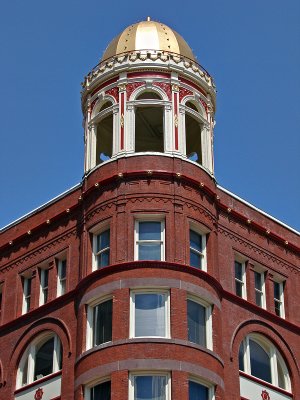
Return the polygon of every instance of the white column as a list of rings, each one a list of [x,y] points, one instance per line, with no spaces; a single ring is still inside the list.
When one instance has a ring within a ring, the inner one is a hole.
[[[172,118],[172,109],[171,105],[167,104],[169,105],[165,105],[164,110],[164,152],[166,153],[170,153],[172,152],[174,148],[173,139]]]

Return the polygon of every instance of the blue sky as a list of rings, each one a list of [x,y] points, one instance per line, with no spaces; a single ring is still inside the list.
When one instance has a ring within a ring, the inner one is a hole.
[[[296,229],[300,230],[299,210],[300,206],[299,152],[300,148],[300,0],[254,0],[168,1],[135,1],[120,2],[69,0],[48,2],[39,0],[11,0],[1,2],[0,9],[1,88],[0,93],[1,140],[0,153],[0,227],[4,226],[81,181],[83,173],[83,136],[80,100],[80,83],[91,68],[97,64],[110,40],[126,27],[147,17],[163,22],[178,31],[191,46],[199,61],[214,77],[217,87],[217,107],[215,135],[215,173],[219,184]]]

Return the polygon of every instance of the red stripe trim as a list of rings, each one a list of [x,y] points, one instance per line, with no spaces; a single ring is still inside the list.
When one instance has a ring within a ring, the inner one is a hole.
[[[131,73],[128,73],[127,76],[129,78],[145,77],[146,76],[153,77],[157,77],[170,78],[170,74],[166,73],[155,72],[151,73],[147,72],[135,72]]]
[[[207,96],[207,94],[203,89],[192,82],[184,78],[179,77],[179,81],[181,81],[181,82],[186,84],[194,88],[199,91],[206,96]]]
[[[175,150],[178,150],[178,93],[176,92],[174,92],[174,107],[175,113],[174,120],[176,117],[176,121],[174,121],[175,127]]]
[[[91,97],[95,94],[100,90],[106,86],[107,86],[113,83],[117,82],[118,78],[114,78],[112,79],[111,79],[103,83],[99,86],[91,93]]]
[[[121,120],[122,118],[121,125],[121,141],[120,146],[122,151],[124,148],[124,92],[122,92],[121,95]]]

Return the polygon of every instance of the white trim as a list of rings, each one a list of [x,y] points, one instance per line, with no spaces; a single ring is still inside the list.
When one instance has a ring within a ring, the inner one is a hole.
[[[213,350],[213,339],[212,318],[212,305],[204,300],[197,297],[189,294],[187,297],[187,301],[189,300],[200,305],[201,306],[205,308],[205,324],[206,342],[205,347],[210,350]]]
[[[30,307],[32,291],[32,286],[31,288],[32,280],[32,276],[28,277],[23,277],[23,295],[22,310],[22,314],[25,314],[30,311]],[[29,284],[30,281],[30,294],[28,294]]]
[[[48,301],[49,280],[49,269],[39,268],[40,276],[40,289],[39,302],[39,306],[43,305],[44,304]],[[45,283],[46,277],[47,279],[47,286]]]
[[[266,301],[265,282],[265,271],[262,271],[259,267],[255,267],[254,271],[253,269],[254,275],[254,281],[255,299],[255,304],[260,307],[264,309],[266,309]],[[259,274],[261,277],[261,288],[256,288],[255,285],[255,273]],[[256,301],[256,293],[259,293],[260,295],[261,301],[261,305],[257,304]]]
[[[57,262],[57,297],[58,297],[66,293],[67,275],[67,259],[65,258],[61,259],[58,259]],[[63,265],[64,262],[65,264],[65,277],[62,277]]]
[[[208,396],[207,400],[215,400],[215,389],[214,385],[209,382],[208,382],[200,377],[192,375],[188,378],[188,382],[190,382],[191,381],[206,387],[208,388]],[[190,399],[188,400],[192,400],[194,399]]]
[[[109,260],[108,265],[110,265],[111,251],[110,253],[111,239],[110,224],[108,221],[104,221],[95,227],[90,230],[90,234],[91,232],[93,236],[92,239],[92,255],[93,253],[92,260],[92,270],[94,271],[100,268],[102,268],[97,265],[97,256],[105,252],[109,251]],[[107,231],[109,231],[109,246],[106,247],[98,251],[97,250],[97,237]]]
[[[279,285],[279,299],[275,298],[275,293],[274,296],[274,306],[276,305],[275,303],[279,304],[279,311],[280,315],[278,315],[282,318],[285,318],[285,314],[284,299],[284,281],[281,281],[274,279],[273,284],[275,288],[275,283]]]
[[[245,261],[242,261],[237,255],[234,260],[234,285],[236,281],[237,282],[241,283],[242,287],[242,297],[243,299],[247,299],[246,280],[246,272]],[[235,270],[235,264],[236,262],[240,264],[242,269],[242,280],[240,280],[236,277]],[[236,292],[236,286],[234,287],[235,293],[237,296],[239,295]]]
[[[98,379],[94,380],[86,385],[85,384],[84,391],[84,399],[87,400],[92,400],[91,397],[91,389],[96,386],[109,381],[111,382],[111,377],[109,376],[105,376],[107,377],[96,378]]]
[[[160,261],[165,261],[165,217],[160,214],[159,215],[155,214],[143,214],[135,216],[134,233],[134,260],[139,260],[139,255],[138,257],[139,249],[139,244],[142,243],[160,243],[160,252],[161,256],[160,257]],[[139,237],[139,224],[142,222],[159,222],[161,225],[161,231],[160,240],[140,240]]]
[[[129,375],[129,390],[128,388],[129,394],[129,400],[135,400],[134,385],[134,378],[140,376],[161,376],[166,377],[166,395],[164,400],[171,400],[171,377],[170,373],[166,373],[165,371],[155,371],[152,370],[148,371],[142,371],[130,372]]]
[[[131,338],[151,337],[158,338],[162,336],[135,336],[135,294],[161,294],[165,296],[164,308],[165,324],[164,331],[165,329],[165,334],[162,338],[171,338],[170,329],[171,331],[170,322],[170,291],[161,289],[151,288],[147,288],[143,289],[139,289],[131,290],[130,295],[130,313],[129,336]]]
[[[207,235],[209,231],[204,227],[200,224],[197,223],[193,221],[189,221],[189,241],[188,239],[189,247],[189,266],[190,264],[190,255],[191,251],[190,240],[190,232],[191,230],[195,232],[197,234],[201,236],[202,244],[202,250],[201,252],[197,251],[198,254],[202,256],[201,263],[201,267],[200,269],[206,272],[207,272]],[[195,252],[197,250],[193,249],[194,253]]]

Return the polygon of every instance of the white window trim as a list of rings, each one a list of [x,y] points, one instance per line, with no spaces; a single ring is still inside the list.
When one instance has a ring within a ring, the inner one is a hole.
[[[242,297],[243,299],[247,299],[247,295],[246,280],[246,260],[243,259],[237,256],[236,256],[234,260],[234,284],[235,284],[236,281],[240,282],[242,285]],[[242,266],[242,280],[237,279],[235,275],[235,262],[237,262],[241,264]],[[234,290],[236,295],[237,295],[235,285],[234,286]]]
[[[202,306],[205,307],[205,312],[206,326],[205,324],[206,330],[206,348],[210,350],[213,350],[213,339],[212,318],[212,305],[207,302],[204,300],[192,295],[188,295],[186,299],[194,302],[197,303]]]
[[[189,248],[189,265],[190,263],[190,253],[191,249],[190,244],[190,230],[194,231],[202,237],[202,245],[203,249],[201,254],[202,256],[202,266],[201,270],[207,272],[207,235],[209,232],[209,230],[203,226],[192,221],[190,221],[189,224],[188,240]]]
[[[130,372],[129,375],[129,400],[134,400],[134,378],[140,376],[164,376],[167,378],[166,381],[166,400],[171,400],[171,374],[165,371],[155,371],[151,370],[149,371],[142,371]]]
[[[135,336],[135,301],[134,299],[136,294],[164,294],[165,296],[165,336],[162,336],[162,338],[171,338],[170,329],[170,291],[164,289],[146,288],[144,289],[138,289],[130,291],[130,323],[129,330],[130,328],[129,337],[132,338],[137,338],[137,339],[145,337],[152,338],[160,338],[160,336]]]
[[[261,293],[262,303],[261,308],[266,309],[266,300],[265,283],[265,271],[258,268],[255,268],[254,271],[255,272],[259,273],[261,276],[262,285],[262,289],[260,290],[256,289],[255,284],[255,274],[254,277],[254,285],[255,303],[259,308],[260,306],[256,304],[256,292]]]
[[[244,372],[247,374],[252,376],[251,372],[250,353],[250,346],[249,341],[250,339],[254,341],[264,349],[269,356],[270,360],[271,376],[271,384],[279,388],[278,381],[277,359],[280,364],[282,368],[284,374],[285,386],[284,390],[291,391],[291,384],[288,371],[285,363],[282,358],[282,357],[274,345],[261,335],[259,334],[253,333],[247,336],[246,336],[242,343],[243,345],[243,350]],[[256,377],[254,378],[262,380]]]
[[[47,376],[49,376],[56,372],[60,371],[59,366],[59,358],[60,360],[62,350],[60,341],[57,335],[49,332],[39,335],[39,336],[31,342],[25,351],[20,361],[17,373],[17,377],[16,388],[24,387],[34,382],[38,382],[39,379],[35,380],[34,381],[35,358],[37,345],[38,346],[41,342],[45,342],[53,337],[54,337],[53,365],[51,374],[47,375],[41,379],[43,379]],[[27,359],[28,359],[27,375],[26,384],[22,385],[24,369],[25,364]]]
[[[39,302],[39,306],[46,304],[47,301],[48,301],[49,289],[49,269],[45,268],[40,268],[40,289]],[[47,286],[44,286],[46,273],[47,275],[48,273],[48,282]],[[46,298],[46,292],[47,294],[47,299]]]
[[[202,385],[208,388],[208,400],[215,400],[215,386],[212,384],[201,378],[197,376],[190,376],[188,379],[189,383],[191,381]]]
[[[280,296],[279,300],[278,298],[277,300],[274,295],[274,305],[275,307],[275,302],[280,304],[280,316],[281,318],[285,318],[285,314],[284,297],[284,281],[281,281],[274,279],[274,285],[275,283],[279,284]],[[275,301],[276,300],[278,301]]]
[[[67,280],[67,258],[57,259],[57,297],[58,297],[66,293],[67,287],[66,288]],[[63,279],[61,276],[62,272],[62,268],[63,262],[66,262],[66,275]],[[64,289],[63,291],[63,287],[64,285]],[[63,281],[64,283],[64,284],[62,283]]]
[[[32,285],[31,288],[31,292],[29,296],[28,293],[29,281],[31,281],[31,286],[32,284],[32,276],[26,276],[28,277],[23,277],[23,294],[22,311],[22,315],[28,313],[30,310],[30,306],[32,294]],[[28,306],[28,298],[29,300],[29,309]]]
[[[149,215],[140,215],[135,217],[134,241],[134,260],[139,260],[138,255],[139,247],[139,243],[142,242],[151,242],[156,243],[160,242],[161,244],[161,257],[160,261],[165,261],[165,217],[161,215],[151,215],[147,214]],[[159,242],[159,240],[147,241],[140,241],[139,238],[139,223],[141,222],[160,222],[161,224],[161,238]]]
[[[106,381],[111,381],[111,377],[109,376],[105,376],[107,377],[102,377],[99,379],[98,377],[98,379],[91,382],[86,385],[85,384],[84,391],[84,399],[87,400],[91,400],[91,389],[96,386],[103,383],[108,382]]]
[[[88,304],[87,305],[87,323],[86,344],[86,350],[88,350],[94,347],[93,344],[93,338],[94,334],[93,330],[94,318],[93,314],[94,308],[100,304],[105,302],[109,300],[113,300],[113,296],[112,295],[108,295],[99,299],[99,298],[95,300]],[[107,342],[104,343],[110,343],[111,341]],[[101,345],[104,344],[103,342]]]
[[[93,236],[92,237],[92,271],[95,271],[99,269],[97,266],[97,256],[101,253],[102,253],[108,249],[111,250],[111,229],[109,222],[105,221],[97,225],[97,226],[90,230],[90,232]],[[110,247],[107,247],[99,252],[96,252],[97,244],[97,236],[103,233],[108,230],[110,231]],[[110,250],[109,261],[109,266],[110,264],[111,252]]]

